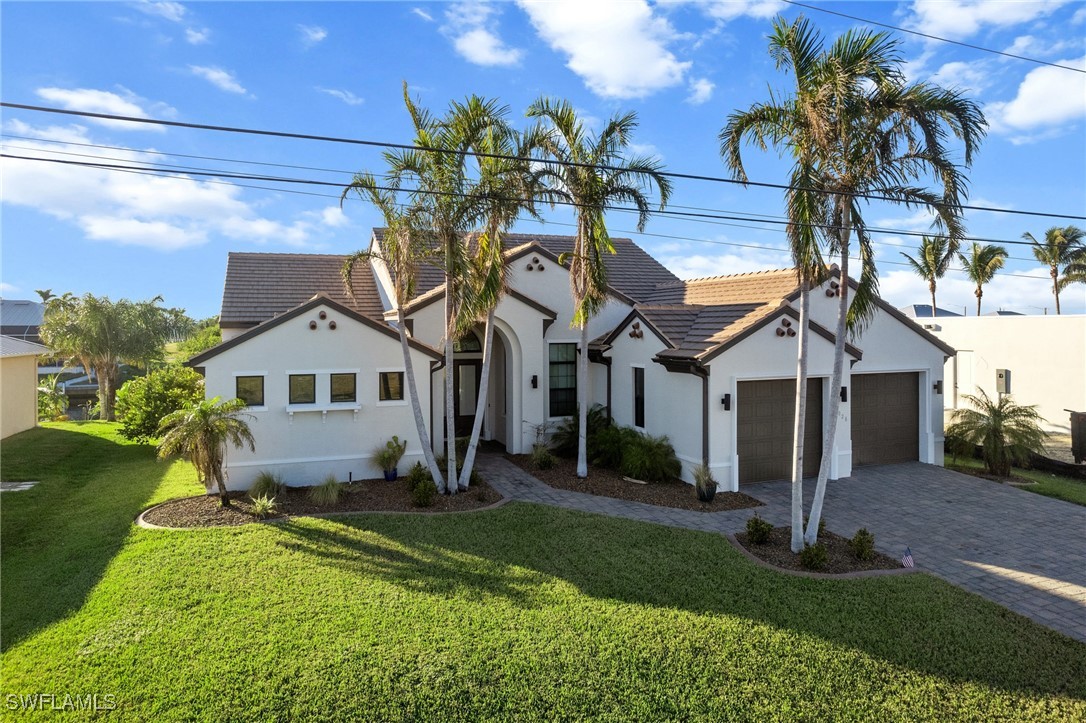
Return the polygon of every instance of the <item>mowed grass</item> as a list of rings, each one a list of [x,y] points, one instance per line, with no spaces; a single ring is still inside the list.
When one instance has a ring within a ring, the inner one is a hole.
[[[1032,480],[1038,484],[1020,487],[1025,490],[1046,496],[1086,506],[1086,481],[1047,472],[1041,470],[1025,469],[1014,467],[1011,473]],[[983,471],[985,466],[981,460],[962,457],[954,458],[948,455],[945,459],[945,465]]]
[[[118,709],[103,715],[124,720],[919,720],[1080,720],[1086,717],[1086,647],[926,574],[848,581],[809,580],[775,573],[748,563],[718,536],[523,504],[511,504],[494,511],[445,516],[377,515],[198,531],[149,531],[132,526],[134,512],[153,501],[199,492],[186,465],[154,463],[152,448],[120,442],[110,424],[54,424],[3,442],[3,478],[43,480],[32,492],[4,494],[2,509],[2,693],[115,694]]]

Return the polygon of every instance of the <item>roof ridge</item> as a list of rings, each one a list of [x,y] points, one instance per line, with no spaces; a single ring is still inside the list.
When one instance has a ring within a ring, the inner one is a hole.
[[[783,268],[779,269],[770,269],[738,273],[734,274],[726,274],[688,279],[684,279],[676,282],[668,282],[656,285],[656,289],[663,289],[686,285],[717,281],[728,279],[736,279],[764,275],[790,273],[794,273],[795,268]]]
[[[319,257],[326,258],[330,257],[339,258],[343,258],[349,254],[335,254],[283,252],[258,252],[236,251],[228,251],[228,257],[246,256],[251,257]]]

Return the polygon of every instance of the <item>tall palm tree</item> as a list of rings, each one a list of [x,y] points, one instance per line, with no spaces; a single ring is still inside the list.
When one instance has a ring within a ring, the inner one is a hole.
[[[1063,227],[1054,226],[1047,229],[1043,242],[1038,240],[1028,231],[1021,236],[1033,244],[1032,251],[1038,262],[1049,267],[1057,315],[1061,314],[1059,293],[1067,284],[1061,284],[1061,267],[1071,267],[1072,279],[1077,264],[1086,263],[1086,247],[1084,243],[1086,232],[1074,225]]]
[[[115,419],[114,406],[120,371],[118,366],[123,363],[145,366],[163,356],[165,343],[175,330],[173,311],[158,306],[161,297],[138,303],[123,299],[116,302],[89,294],[79,298],[67,293],[47,302],[40,333],[44,342],[58,355],[78,359],[89,376],[93,372],[98,381],[101,416],[110,422]]]
[[[671,181],[661,173],[663,167],[658,160],[646,156],[626,157],[624,152],[637,125],[636,113],[613,116],[598,137],[589,132],[568,101],[541,97],[529,106],[526,114],[542,123],[534,131],[542,154],[551,160],[537,170],[537,177],[547,187],[546,198],[574,205],[577,231],[572,252],[562,255],[559,262],[568,263],[574,310],[571,327],[580,329],[580,352],[578,356],[577,385],[579,431],[577,473],[580,478],[587,477],[586,445],[588,398],[588,323],[607,302],[607,276],[603,254],[615,254],[615,249],[606,229],[605,211],[616,203],[631,203],[639,210],[638,231],[643,230],[652,212],[645,193],[655,187],[660,197],[659,208],[664,209],[671,193]]]
[[[952,424],[947,427],[946,436],[960,443],[983,446],[982,457],[989,472],[1002,476],[1009,476],[1012,462],[1023,464],[1028,463],[1030,452],[1043,453],[1047,435],[1039,426],[1044,421],[1037,412],[1035,406],[1018,405],[1008,396],[1001,395],[994,401],[978,386],[977,395],[962,395],[973,407],[956,410],[952,417]]]
[[[958,255],[968,278],[977,286],[974,293],[977,299],[977,316],[981,315],[981,304],[983,293],[983,286],[991,282],[998,270],[1003,267],[1008,254],[1004,247],[996,245],[988,245],[974,242],[968,254],[959,253]]]
[[[345,188],[341,196],[341,203],[352,190],[381,213],[386,229],[378,248],[357,251],[346,259],[342,268],[342,275],[347,292],[353,296],[353,275],[358,265],[376,261],[385,265],[392,279],[394,300],[397,313],[397,327],[404,363],[408,394],[420,443],[427,466],[436,484],[443,485],[443,478],[437,463],[421,406],[408,338],[404,307],[414,298],[419,266],[427,257],[430,251],[420,240],[420,235],[414,228],[413,209],[402,210],[397,201],[395,188],[381,186],[372,174],[362,173],[355,175],[352,183]]]
[[[954,248],[964,233],[961,204],[966,195],[966,180],[960,167],[950,161],[946,141],[952,137],[962,141],[965,165],[970,166],[976,146],[985,134],[986,124],[978,106],[958,93],[925,83],[907,84],[901,69],[900,42],[886,33],[851,29],[825,48],[821,37],[804,17],[791,24],[777,18],[769,53],[781,63],[797,69],[798,97],[792,102],[772,100],[755,108],[766,123],[753,137],[762,144],[789,139],[803,152],[793,152],[805,172],[803,203],[819,210],[808,217],[826,219],[819,230],[831,253],[839,257],[840,282],[831,389],[839,389],[843,381],[846,334],[861,332],[877,310],[877,269],[861,203],[865,195],[875,195],[912,207],[930,208],[935,214],[935,225]],[[812,545],[816,540],[830,467],[840,404],[840,395],[831,394],[819,473],[804,541]],[[861,270],[854,298],[851,293],[848,268],[855,234]],[[930,177],[937,191],[915,184]]]
[[[902,252],[910,266],[919,276],[928,282],[931,299],[931,314],[934,318],[936,314],[936,296],[937,280],[944,276],[949,267],[954,255],[947,238],[942,236],[930,237],[926,235],[922,237],[916,258]]]
[[[175,454],[182,454],[194,465],[200,477],[206,483],[213,480],[218,488],[221,506],[229,506],[230,502],[226,488],[223,467],[227,444],[237,448],[248,446],[250,450],[255,450],[255,443],[250,429],[243,417],[252,416],[244,413],[246,403],[239,399],[221,401],[218,396],[210,400],[203,400],[190,407],[170,413],[161,420],[158,432],[163,436],[158,446],[158,458],[165,458]]]

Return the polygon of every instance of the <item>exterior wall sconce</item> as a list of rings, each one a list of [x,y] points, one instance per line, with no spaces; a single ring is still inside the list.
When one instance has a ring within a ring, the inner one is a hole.
[[[538,375],[532,375],[531,380],[531,388],[533,389],[537,389],[538,387]]]
[[[848,390],[846,386],[842,386],[840,393],[840,398],[842,402],[848,402]]]
[[[941,395],[943,394],[943,380],[939,380],[933,385],[933,389],[936,394]]]
[[[721,399],[722,408],[726,411],[730,411],[731,405],[731,394],[724,394]]]

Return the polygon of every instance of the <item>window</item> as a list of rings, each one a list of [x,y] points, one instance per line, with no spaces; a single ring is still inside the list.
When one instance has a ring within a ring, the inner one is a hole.
[[[334,403],[337,402],[356,402],[356,375],[353,373],[332,373],[330,376],[330,401]]]
[[[482,345],[478,337],[475,333],[468,331],[461,339],[454,341],[454,352],[459,353],[470,353],[482,351]]]
[[[634,404],[634,426],[639,428],[644,429],[645,425],[645,389],[644,368],[636,367],[633,370]]]
[[[289,376],[289,404],[312,404],[316,402],[315,391],[315,374],[293,374]]]
[[[573,415],[577,410],[577,374],[576,370],[577,352],[575,343],[556,343],[549,346],[549,379],[550,409],[549,413],[552,417]]]
[[[243,400],[247,406],[254,407],[264,406],[264,376],[238,376],[236,379],[236,397]]]
[[[404,399],[404,392],[403,388],[404,380],[404,372],[379,372],[379,401],[399,401]]]

